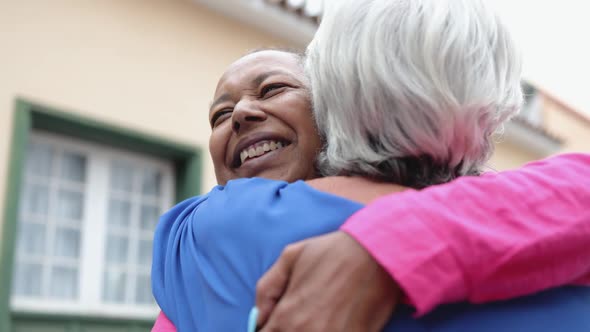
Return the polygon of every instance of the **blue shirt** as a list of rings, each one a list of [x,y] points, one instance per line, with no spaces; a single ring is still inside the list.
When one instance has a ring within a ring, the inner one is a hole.
[[[246,331],[249,310],[254,306],[256,281],[275,263],[285,246],[291,243],[337,230],[350,215],[362,208],[361,204],[315,190],[301,181],[290,184],[280,181],[253,178],[229,181],[226,186],[217,186],[207,194],[184,201],[162,216],[156,230],[152,271],[152,287],[154,295],[160,307],[180,332],[232,332]],[[464,303],[442,306],[420,320],[412,318],[412,309],[401,305],[383,331],[408,332],[445,331],[590,331],[590,289],[582,287],[565,287],[509,301],[480,305]]]

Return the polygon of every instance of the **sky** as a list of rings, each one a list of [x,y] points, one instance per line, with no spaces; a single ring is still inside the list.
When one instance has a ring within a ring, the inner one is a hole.
[[[502,18],[510,28],[523,54],[525,78],[577,110],[590,116],[590,14],[590,1],[584,0],[536,0],[487,0],[495,7]]]

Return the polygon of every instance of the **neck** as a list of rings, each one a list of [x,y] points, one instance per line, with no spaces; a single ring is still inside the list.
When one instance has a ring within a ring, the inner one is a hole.
[[[367,204],[380,197],[385,195],[403,191],[408,188],[391,183],[379,182],[365,178],[356,176],[333,176],[306,181],[308,185],[313,187],[318,190],[339,196],[354,201],[365,204]]]

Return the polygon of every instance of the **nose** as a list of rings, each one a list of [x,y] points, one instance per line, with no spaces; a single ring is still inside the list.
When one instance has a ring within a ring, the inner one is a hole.
[[[257,107],[251,102],[244,100],[236,104],[232,113],[232,129],[236,134],[250,126],[256,123],[265,121],[267,118],[267,113]]]

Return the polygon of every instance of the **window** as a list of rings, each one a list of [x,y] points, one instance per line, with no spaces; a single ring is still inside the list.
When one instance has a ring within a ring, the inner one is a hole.
[[[524,97],[524,104],[518,116],[524,119],[529,123],[537,126],[541,126],[543,118],[542,115],[542,101],[538,91],[535,87],[523,81],[522,85]]]
[[[41,297],[61,299],[75,299],[78,294],[78,278],[83,204],[85,189],[86,157],[82,154],[65,150],[46,144],[31,143],[25,169],[26,176],[20,210],[19,237],[17,251],[19,255],[14,286],[14,295],[26,297]]]
[[[141,223],[141,206],[154,205],[156,191],[163,201],[172,197],[174,203],[199,194],[201,185],[202,153],[200,148],[85,117],[21,99],[16,98],[6,187],[5,204],[0,244],[0,331],[96,331],[101,330],[142,331],[151,329],[157,312],[147,289],[140,284],[146,284],[145,256],[138,256],[148,245],[145,241],[148,232],[135,231],[146,225]],[[116,235],[122,233],[127,237],[127,265],[107,262],[107,234]],[[133,169],[132,190],[126,195],[111,186],[110,177],[116,174],[110,169],[118,165]],[[115,216],[126,212],[108,210],[111,199],[116,200],[117,196],[130,202],[129,227],[113,226],[106,212]],[[125,295],[114,299],[108,288],[119,287]],[[59,191],[69,192],[61,197],[63,203],[59,203]],[[59,284],[61,288],[51,289],[51,283]],[[77,204],[73,192],[83,201]],[[55,240],[59,230],[61,240]],[[146,206],[144,215],[150,212]],[[72,217],[81,213],[81,218]]]
[[[158,310],[151,294],[150,275],[153,231],[160,215],[174,203],[174,169],[171,162],[50,134],[35,132],[29,136],[18,216],[18,233],[12,288],[12,308],[23,311],[77,313],[104,313],[123,316],[152,317]]]
[[[110,171],[108,195],[108,203],[106,229],[106,245],[104,278],[102,299],[106,302],[120,303],[153,304],[153,300],[151,295],[150,276],[153,232],[159,216],[163,211],[162,204],[170,199],[162,201],[162,172],[154,168],[147,168],[139,169],[135,165],[119,161],[113,161],[109,166]]]

